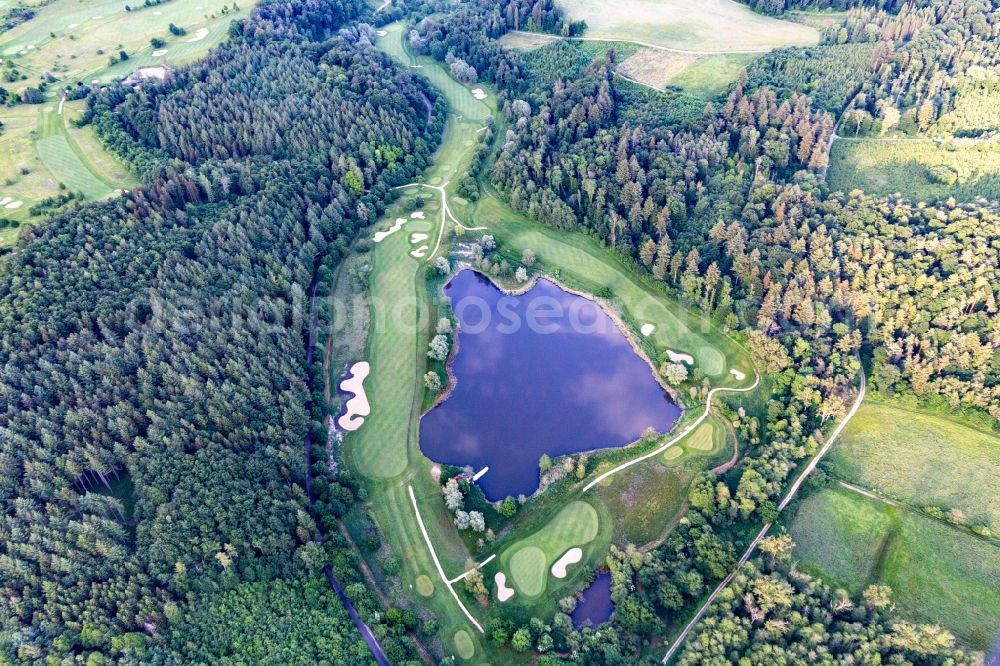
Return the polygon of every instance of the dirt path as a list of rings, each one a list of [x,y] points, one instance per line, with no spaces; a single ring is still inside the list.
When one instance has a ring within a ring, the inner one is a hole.
[[[766,523],[748,547],[734,568],[709,596],[671,646],[661,661],[666,665],[681,646],[686,638],[721,592],[729,585],[735,576],[751,556],[761,541],[767,534],[773,523]],[[815,469],[817,464],[825,455],[861,406],[866,392],[866,378],[862,366],[858,393],[854,404],[827,440],[824,445],[809,463],[794,483],[778,507],[778,512],[782,511],[794,498],[804,481]]]
[[[369,586],[378,598],[381,606],[386,609],[392,607],[391,603],[377,583],[370,568],[350,534],[342,520],[338,519],[337,521],[340,532],[357,558],[359,567]],[[423,662],[431,666],[435,663],[419,639],[413,631],[406,631]]]
[[[730,423],[727,419],[720,417],[728,433],[732,435],[734,443],[734,451],[730,460],[710,470],[713,474],[720,475],[724,474],[733,468],[739,460],[739,441],[735,431]]]

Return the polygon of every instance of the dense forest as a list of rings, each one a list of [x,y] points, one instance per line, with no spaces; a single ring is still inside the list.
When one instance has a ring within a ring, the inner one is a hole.
[[[880,391],[906,393],[948,409],[962,409],[995,423],[1000,419],[1000,260],[995,241],[1000,234],[1000,218],[993,205],[918,202],[827,191],[823,182],[835,120],[844,106],[872,110],[890,104],[925,130],[949,104],[965,64],[996,61],[999,19],[988,3],[942,2],[908,4],[898,15],[873,7],[853,10],[840,31],[812,50],[818,62],[792,67],[802,50],[777,51],[740,78],[720,103],[708,105],[701,118],[678,125],[642,125],[626,122],[633,98],[613,74],[615,51],[581,68],[566,44],[532,52],[530,64],[521,53],[499,49],[490,37],[504,29],[503,13],[487,3],[421,24],[419,36],[429,53],[458,53],[506,92],[499,152],[490,178],[515,209],[550,225],[591,234],[730,330],[739,330],[776,379],[766,412],[735,417],[738,434],[753,446],[734,484],[707,477],[693,487],[690,509],[680,528],[655,552],[608,558],[615,576],[615,634],[604,631],[598,644],[573,644],[576,663],[623,663],[638,645],[662,629],[659,618],[683,612],[731,569],[740,543],[754,526],[774,519],[776,503],[798,465],[818,449],[823,425],[845,412],[863,350]],[[720,616],[686,647],[683,663],[731,663],[742,657],[769,660],[758,650],[770,650],[776,662],[802,654],[801,638],[787,614],[829,604],[833,592],[782,567],[745,571],[740,586],[777,586],[787,598],[774,618],[761,598],[715,610]],[[849,647],[854,657],[931,663],[966,662],[949,633],[886,619],[882,601],[843,600],[843,613],[823,622],[827,645],[854,623],[865,626],[871,641]],[[769,640],[735,640],[740,614],[768,617]],[[846,48],[857,56],[827,67]],[[796,91],[818,89],[819,101]],[[512,72],[534,73],[511,83]],[[811,84],[828,76],[826,87]],[[867,21],[868,31],[851,30]]]
[[[353,481],[328,463],[324,405],[316,405],[306,351],[316,273],[333,268],[359,229],[381,212],[394,186],[422,171],[441,134],[440,122],[428,123],[423,89],[370,46],[371,27],[338,28],[364,10],[363,2],[267,2],[233,28],[228,42],[163,85],[131,93],[109,88],[91,99],[91,118],[117,137],[116,146],[150,174],[148,185],[111,202],[85,205],[28,230],[0,270],[0,378],[0,491],[4,504],[0,558],[5,662],[77,659],[93,664],[122,659],[138,663],[211,661],[213,652],[257,662],[262,616],[246,617],[250,606],[295,606],[303,614],[286,631],[309,638],[292,643],[268,622],[269,641],[281,641],[285,663],[311,661],[320,647],[328,663],[368,663],[370,656],[330,589],[316,578],[328,562],[376,630],[393,662],[403,663],[413,655],[402,618],[381,614],[334,522],[359,492]]]

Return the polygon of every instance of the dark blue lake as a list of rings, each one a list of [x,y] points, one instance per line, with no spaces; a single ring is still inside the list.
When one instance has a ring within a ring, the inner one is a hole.
[[[611,599],[611,573],[600,573],[591,585],[582,593],[582,597],[571,616],[574,627],[580,629],[586,626],[596,627],[608,620],[615,609]]]
[[[490,470],[477,481],[490,501],[535,492],[539,482],[538,458],[624,445],[637,439],[648,427],[664,433],[672,427],[681,412],[653,377],[651,367],[634,352],[624,335],[596,303],[562,290],[553,283],[542,279],[526,295],[507,296],[479,273],[464,269],[445,288],[461,326],[458,351],[452,367],[458,383],[450,398],[421,418],[419,442],[424,453],[433,461],[458,466],[470,465],[477,471],[488,465]]]

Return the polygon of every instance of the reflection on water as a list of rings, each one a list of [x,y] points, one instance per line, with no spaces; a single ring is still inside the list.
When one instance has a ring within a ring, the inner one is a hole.
[[[662,433],[670,429],[680,413],[655,380],[648,365],[634,353],[627,340],[599,306],[543,280],[521,297],[506,296],[479,274],[466,270],[456,275],[446,289],[461,325],[460,346],[453,369],[458,381],[455,391],[443,404],[423,417],[420,426],[421,448],[428,457],[440,463],[491,469],[478,481],[489,500],[532,493],[538,486],[538,459],[543,453],[553,456],[621,445],[635,440],[649,426]]]
[[[600,573],[596,578],[594,582],[582,593],[582,597],[571,616],[575,628],[581,629],[587,626],[596,627],[609,619],[614,609],[611,599],[611,573]]]

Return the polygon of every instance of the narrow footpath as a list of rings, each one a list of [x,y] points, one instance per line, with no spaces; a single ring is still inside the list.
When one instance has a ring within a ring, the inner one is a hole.
[[[772,523],[766,523],[748,547],[734,568],[709,596],[663,657],[662,663],[667,664],[681,646],[691,630],[695,627],[718,596],[731,582],[772,527]],[[850,410],[796,480],[778,507],[779,513],[786,508],[795,496],[806,478],[810,475],[857,412],[861,405],[866,393],[866,377],[862,366],[860,373],[859,390],[855,401]]]

